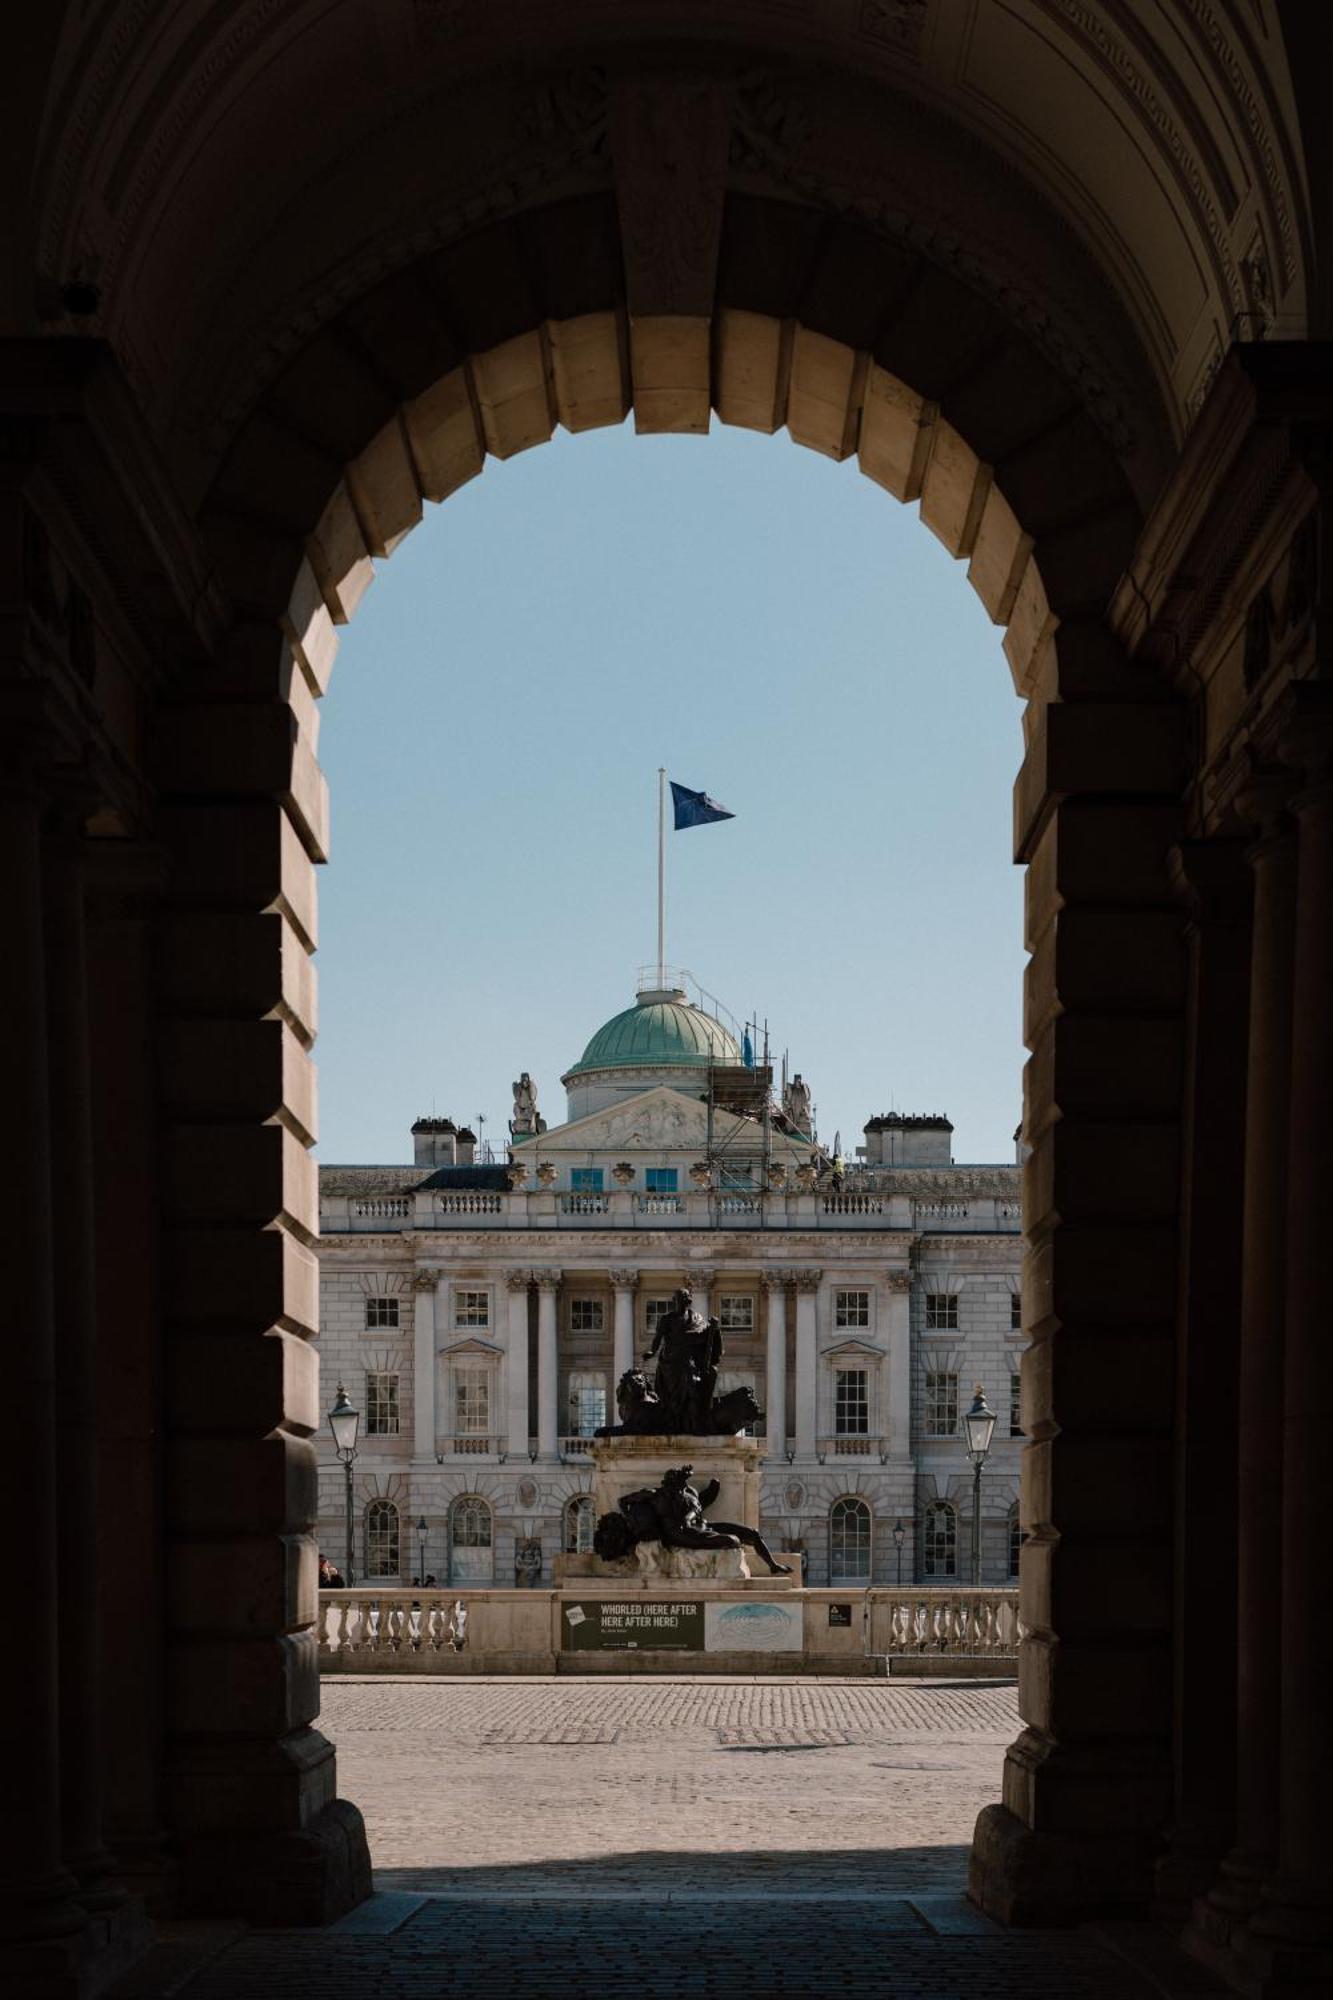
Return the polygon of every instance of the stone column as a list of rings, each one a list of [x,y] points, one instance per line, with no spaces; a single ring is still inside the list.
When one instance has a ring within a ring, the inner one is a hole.
[[[780,1271],[765,1271],[761,1278],[765,1299],[766,1331],[766,1455],[771,1462],[785,1461],[787,1436],[786,1393],[787,1332],[787,1273]]]
[[[1283,810],[1290,787],[1284,779],[1250,787],[1239,803],[1262,830],[1251,851],[1253,902],[1246,1110],[1244,1208],[1239,1361],[1235,1844],[1205,1905],[1196,1909],[1196,1926],[1206,1946],[1226,1945],[1235,1926],[1255,1909],[1265,1877],[1277,1859],[1280,1728],[1279,1646],[1282,1599],[1282,1427],[1288,1118],[1291,1058],[1291,985],[1296,869],[1296,838]]]
[[[1298,689],[1283,746],[1287,759],[1303,771],[1305,783],[1289,803],[1299,831],[1295,907],[1287,1189],[1285,1366],[1281,1432],[1280,1817],[1277,1872],[1265,1885],[1264,1900],[1240,1955],[1259,1974],[1263,1992],[1333,1990],[1333,1850],[1329,1812],[1331,1765],[1325,1705],[1333,1640],[1333,1596],[1328,1583],[1329,1408],[1328,1313],[1330,1219],[1333,1215],[1333,1039],[1328,1022],[1333,975],[1333,688],[1317,682]]]
[[[888,1298],[888,1418],[887,1433],[889,1460],[899,1463],[911,1462],[911,1372],[910,1317],[911,1276],[908,1270],[892,1270],[886,1274],[885,1282]]]
[[[712,1295],[717,1275],[714,1269],[703,1268],[689,1271],[686,1276],[692,1292],[694,1309],[707,1321],[712,1309]]]
[[[624,1373],[634,1367],[634,1302],[639,1273],[634,1269],[613,1269],[610,1273],[614,1296],[613,1373],[609,1403],[608,1421],[617,1421],[610,1413],[615,1410],[615,1389]]]
[[[60,1766],[64,1855],[90,1908],[106,1909],[124,1901],[124,1891],[107,1880],[112,1866],[102,1835],[99,1549],[101,1526],[97,1501],[97,1346],[93,1168],[83,823],[92,801],[76,792],[62,801],[46,842],[44,871],[51,1113],[55,1144],[53,1196],[54,1300],[60,1357],[60,1394],[57,1402]]]
[[[8,1208],[7,1279],[12,1299],[22,1299],[22,1337],[10,1341],[7,1389],[16,1414],[1,1459],[8,1522],[24,1521],[23,1619],[31,1641],[13,1648],[7,1700],[13,1721],[5,1764],[6,1808],[0,1828],[0,1909],[8,1934],[30,1941],[23,1970],[36,1986],[48,1969],[55,1987],[68,1945],[86,1921],[62,1856],[58,1662],[60,1649],[56,1469],[56,1347],[53,1284],[51,1117],[40,839],[42,800],[37,781],[37,752],[0,730],[0,903],[6,918],[5,1032],[0,1036],[0,1091],[5,1108],[7,1146],[21,1170],[12,1177]]]
[[[529,1296],[532,1274],[525,1267],[506,1270],[505,1276],[508,1293],[507,1368],[507,1453],[512,1460],[526,1459],[529,1449]]]
[[[557,1299],[561,1273],[545,1270],[534,1273],[539,1290],[537,1339],[538,1347],[538,1449],[541,1459],[553,1459],[559,1456]]]
[[[1181,1193],[1181,1249],[1176,1384],[1174,1627],[1174,1809],[1169,1848],[1156,1866],[1156,1909],[1161,1917],[1179,1920],[1210,1883],[1234,1837],[1236,1654],[1230,1639],[1236,1624],[1237,1437],[1246,1085],[1250,958],[1251,876],[1242,841],[1213,839],[1182,843],[1173,856],[1173,875],[1187,914],[1188,1018]]]
[[[795,1339],[795,1398],[796,1404],[794,1428],[796,1455],[803,1460],[814,1458],[816,1449],[817,1431],[816,1375],[817,1365],[817,1291],[823,1271],[806,1269],[793,1272],[793,1279],[797,1293]]]
[[[438,1271],[422,1271],[414,1276],[414,1460],[421,1464],[433,1463],[436,1449],[436,1392],[437,1358],[436,1306],[439,1277]]]

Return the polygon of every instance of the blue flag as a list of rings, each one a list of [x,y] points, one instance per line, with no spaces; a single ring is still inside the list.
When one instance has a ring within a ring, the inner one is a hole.
[[[702,791],[695,791],[670,780],[674,811],[674,829],[678,830],[730,818],[735,816]]]

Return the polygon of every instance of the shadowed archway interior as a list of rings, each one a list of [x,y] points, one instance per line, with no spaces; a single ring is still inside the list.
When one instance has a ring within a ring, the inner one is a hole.
[[[46,1535],[31,1616],[61,1642],[28,1661],[7,1893],[53,1993],[134,1948],[133,1891],[163,1909],[319,1923],[366,1893],[365,1837],[316,1724],[314,1491],[316,1379],[314,869],[327,850],[316,720],[340,625],[424,506],[560,427],[705,432],[713,416],[856,461],[964,561],[1027,703],[1013,845],[1027,872],[1024,1460],[1020,1735],[972,1847],[972,1894],[1006,1922],[1055,1923],[1159,1907],[1213,1960],[1260,1980],[1329,1945],[1315,1717],[1324,1612],[1299,1585],[1317,1568],[1318,1454],[1297,1415],[1314,1394],[1333,1085],[1321,1018],[1329,896],[1327,224],[1306,133],[1318,62],[1287,63],[1286,11],[1260,0],[1147,8],[1044,0],[674,8],[457,4],[181,7],[147,26],[129,0],[86,18],[54,12],[17,58],[35,110],[9,134],[32,193],[31,229],[3,273],[16,335],[6,343],[6,900],[22,967],[4,1077],[27,1174],[14,1224],[33,1327],[19,1370],[29,1420],[5,1469]]]

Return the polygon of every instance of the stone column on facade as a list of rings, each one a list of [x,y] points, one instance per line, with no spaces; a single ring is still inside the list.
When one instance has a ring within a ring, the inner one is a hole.
[[[886,1274],[885,1282],[888,1298],[887,1340],[888,1344],[888,1402],[887,1447],[890,1460],[899,1464],[908,1463],[911,1457],[911,1362],[910,1317],[911,1277],[907,1270],[892,1270]]]
[[[781,1271],[765,1271],[761,1278],[765,1301],[766,1331],[766,1455],[773,1462],[785,1460],[787,1443],[786,1386],[787,1351],[787,1300],[788,1274]]]
[[[1177,1920],[1209,1885],[1234,1837],[1236,1649],[1229,1641],[1236,1624],[1237,1432],[1252,880],[1242,840],[1212,839],[1183,843],[1173,857],[1173,876],[1186,912],[1189,970],[1181,1199],[1181,1248],[1177,1353],[1174,1607],[1174,1809],[1169,1847],[1156,1867],[1157,1914]]]
[[[553,1459],[559,1456],[558,1392],[558,1352],[557,1307],[560,1272],[547,1270],[534,1273],[538,1289],[538,1449],[541,1459]]]
[[[1281,1541],[1285,1235],[1291,1042],[1291,988],[1296,866],[1295,832],[1283,812],[1290,785],[1279,779],[1251,786],[1240,800],[1243,812],[1261,827],[1260,837],[1250,849],[1253,901],[1245,1129],[1245,1170],[1239,1361],[1235,1844],[1206,1903],[1196,1908],[1196,1925],[1207,1944],[1221,1943],[1256,1908],[1263,1881],[1277,1860],[1280,1733],[1279,1645],[1282,1598]]]
[[[433,1463],[436,1449],[437,1412],[436,1407],[437,1343],[436,1311],[439,1276],[438,1271],[421,1271],[414,1276],[414,1425],[413,1458],[419,1464]]]
[[[102,1837],[99,1551],[101,1525],[97,1500],[97,1350],[93,1167],[83,823],[90,802],[77,793],[63,801],[47,839],[44,858],[51,1118],[60,1146],[53,1189],[54,1304],[59,1333],[61,1389],[57,1405],[60,1761],[64,1856],[79,1882],[83,1901],[95,1909],[123,1902],[125,1891],[107,1880],[112,1865]]]
[[[709,1268],[691,1269],[686,1276],[691,1289],[694,1310],[707,1320],[712,1310],[712,1295],[717,1275],[716,1270]]]
[[[608,1422],[618,1421],[614,1414],[616,1387],[624,1374],[634,1367],[635,1354],[634,1325],[635,1295],[639,1274],[636,1269],[613,1269],[610,1274],[613,1291],[613,1373],[609,1403]]]
[[[523,1267],[506,1270],[505,1279],[508,1290],[506,1449],[510,1459],[523,1460],[529,1452],[529,1301],[532,1273]]]
[[[817,1293],[822,1274],[817,1268],[794,1271],[792,1275],[796,1291],[795,1358],[795,1394],[794,1431],[796,1455],[801,1459],[814,1458],[817,1441]]]
[[[1286,1314],[1283,1399],[1280,1436],[1273,1441],[1281,1467],[1280,1810],[1277,1872],[1265,1883],[1263,1902],[1239,1955],[1259,1974],[1264,1992],[1333,1990],[1333,1848],[1329,1820],[1330,1757],[1324,1704],[1333,1645],[1333,1593],[1328,1584],[1329,1392],[1327,1325],[1329,1219],[1333,1214],[1333,1041],[1328,1026],[1333,991],[1333,688],[1317,683],[1297,690],[1283,748],[1289,762],[1301,769],[1305,781],[1290,801],[1298,838],[1294,916],[1285,1278]]]
[[[23,1337],[11,1343],[8,1390],[21,1419],[12,1425],[2,1460],[9,1522],[25,1522],[23,1600],[25,1625],[35,1640],[14,1649],[7,1697],[14,1720],[5,1765],[6,1809],[0,1834],[0,1905],[7,1935],[31,1941],[27,1972],[36,1985],[49,1964],[53,1987],[66,1946],[85,1923],[62,1852],[59,1714],[59,1574],[57,1548],[56,1346],[53,1285],[52,1158],[40,825],[43,800],[21,745],[11,736],[0,781],[0,897],[7,925],[6,1030],[0,1038],[0,1083],[5,1107],[8,1147],[23,1169],[13,1177],[8,1210],[10,1237],[7,1270],[12,1296],[23,1301]]]

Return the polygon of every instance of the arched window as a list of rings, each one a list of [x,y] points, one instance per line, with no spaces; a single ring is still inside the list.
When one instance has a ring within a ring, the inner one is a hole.
[[[492,1516],[489,1504],[477,1495],[462,1495],[453,1502],[450,1512],[450,1581],[455,1582],[490,1582],[493,1576]]]
[[[584,1554],[592,1551],[596,1519],[594,1502],[591,1495],[581,1494],[570,1499],[565,1510],[564,1535],[564,1548],[566,1553]]]
[[[834,1584],[866,1584],[871,1578],[871,1514],[868,1505],[858,1498],[846,1497],[835,1502],[830,1514],[830,1582]]]
[[[954,1577],[957,1572],[957,1517],[955,1508],[949,1502],[935,1501],[927,1507],[924,1520],[923,1570],[926,1577]]]
[[[1011,1510],[1008,1519],[1008,1574],[1011,1579],[1019,1577],[1020,1561],[1020,1551],[1023,1539],[1023,1535],[1020,1524],[1018,1508],[1016,1504]]]
[[[367,1578],[385,1579],[398,1577],[400,1570],[399,1516],[397,1506],[391,1501],[377,1498],[368,1504],[365,1519],[366,1543],[366,1560],[365,1571]]]

